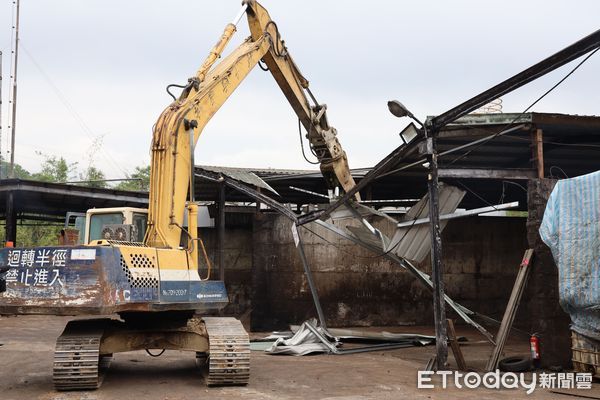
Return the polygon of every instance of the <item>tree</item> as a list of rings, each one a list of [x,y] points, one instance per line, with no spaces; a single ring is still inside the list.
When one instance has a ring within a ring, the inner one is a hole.
[[[21,220],[21,225],[17,230],[17,245],[26,247],[56,245],[58,236],[61,226],[50,222]],[[45,159],[41,167],[41,171],[33,174],[29,174],[28,178],[39,181],[50,182],[66,182],[75,176],[75,172],[77,163],[68,163],[63,157],[51,156],[38,152],[38,155],[42,155]],[[17,169],[15,164],[15,177],[17,174]]]
[[[59,233],[62,228],[62,226],[55,224],[57,223],[50,222],[26,220],[21,220],[17,228],[17,243],[19,247],[51,246],[57,246]]]
[[[100,170],[94,166],[90,165],[84,173],[80,174],[80,180],[85,182],[82,184],[89,187],[104,188],[108,185],[104,180],[106,179],[105,174]]]
[[[105,176],[101,170],[91,165],[83,172],[77,172],[78,162],[71,163],[67,162],[63,157],[47,155],[40,152],[36,153],[44,157],[40,172],[32,174],[16,163],[14,167],[14,174],[15,178],[24,179],[29,179],[47,182],[56,182],[63,183],[72,180],[79,179],[83,181],[90,181],[83,184],[92,187],[106,187]],[[49,222],[30,220],[21,220],[17,230],[17,242],[19,246],[27,247],[56,245],[59,233],[62,227],[61,225],[54,222]],[[0,157],[0,179],[6,179],[10,170],[10,165]],[[140,172],[144,172],[142,167],[136,173],[131,175],[141,176]]]
[[[31,179],[31,174],[21,166],[15,162],[14,167],[14,177],[18,179]],[[0,155],[0,179],[8,179],[10,172],[10,163],[5,161]]]
[[[147,192],[149,190],[150,176],[150,166],[137,166],[132,174],[128,174],[127,178],[131,180],[121,182],[115,186],[115,189],[124,190],[139,191],[143,191]]]
[[[74,176],[78,162],[71,163],[69,164],[63,157],[51,156],[38,152],[38,155],[42,155],[46,158],[42,164],[42,168],[40,172],[32,174],[31,178],[35,180],[46,182],[54,182],[63,183],[69,181]]]

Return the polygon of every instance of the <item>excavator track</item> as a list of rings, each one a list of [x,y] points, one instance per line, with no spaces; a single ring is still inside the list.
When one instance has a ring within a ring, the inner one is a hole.
[[[217,386],[244,385],[248,384],[250,373],[250,347],[248,334],[243,327],[240,321],[234,318],[212,317],[204,317],[203,321],[209,340],[208,371],[206,382],[208,386]]]
[[[55,388],[60,391],[73,390],[83,390],[96,389],[101,385],[104,373],[112,359],[111,355],[101,356],[99,351],[104,330],[100,326],[83,324],[78,321],[71,321],[66,327],[62,335],[57,339],[54,356],[53,379]]]

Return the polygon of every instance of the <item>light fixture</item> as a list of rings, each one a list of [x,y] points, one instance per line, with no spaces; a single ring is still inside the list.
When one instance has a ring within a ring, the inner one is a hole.
[[[415,124],[411,122],[409,125],[404,128],[402,132],[400,132],[400,136],[404,143],[407,144],[420,135],[420,131],[416,128]]]
[[[420,125],[423,126],[422,122],[417,119],[402,103],[396,100],[392,100],[387,103],[389,111],[395,116],[399,118],[408,117],[412,119]]]

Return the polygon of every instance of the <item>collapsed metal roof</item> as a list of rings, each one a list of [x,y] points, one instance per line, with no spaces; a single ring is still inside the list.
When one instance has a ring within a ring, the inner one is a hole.
[[[558,178],[578,176],[598,170],[600,166],[600,117],[541,113],[501,114],[468,115],[445,127],[438,135],[439,169],[440,180],[468,190],[461,206],[471,208],[494,204],[504,201],[520,201],[522,206],[526,205],[526,180],[540,176],[536,166],[533,134],[540,132],[543,150],[543,176]],[[415,152],[403,158],[387,173],[372,184],[373,198],[383,198],[395,190],[400,197],[413,197],[416,190],[423,194],[426,190],[426,175],[429,170],[419,163],[409,168],[404,168],[425,157]],[[454,150],[477,140],[482,140],[481,144],[458,151]],[[515,129],[509,133],[492,137],[509,128]],[[493,137],[488,142],[483,139]]]
[[[600,117],[545,113],[501,114],[474,114],[468,115],[447,126],[440,132],[438,143],[441,180],[468,191],[460,207],[473,208],[511,201],[519,201],[523,209],[526,205],[526,179],[537,176],[532,153],[532,132],[542,131],[545,176],[561,178],[581,175],[600,169]],[[4,217],[8,192],[13,192],[16,211],[19,216],[41,215],[63,217],[69,211],[83,212],[89,208],[122,206],[147,207],[148,193],[86,187],[64,184],[9,179],[0,181],[0,214]],[[196,166],[197,174],[203,170],[224,174],[233,179],[264,189],[264,193],[283,203],[307,204],[326,203],[327,187],[319,170],[300,170]],[[377,205],[403,205],[397,200],[418,199],[426,192],[426,168],[418,162],[422,156],[416,151],[400,160],[390,171],[374,181],[360,193],[364,200],[380,201]],[[218,198],[219,184],[196,176],[195,191],[197,200],[212,201]],[[508,124],[517,125],[519,129],[467,149],[443,156],[447,151],[495,134],[506,128]],[[228,189],[227,201],[253,202],[246,194]],[[358,181],[369,172],[370,168],[352,169],[352,176]],[[408,200],[407,205],[417,202]],[[414,163],[409,169],[403,167]]]
[[[538,176],[532,151],[532,133],[540,130],[542,134],[544,165],[544,176],[559,178],[576,176],[599,170],[600,163],[600,117],[571,115],[551,113],[499,114],[470,114],[445,127],[440,133],[438,141],[440,180],[468,190],[461,207],[474,208],[507,201],[520,201],[522,210],[526,205],[526,180]],[[385,200],[419,199],[426,191],[426,176],[428,169],[418,162],[423,156],[418,152],[413,152],[400,160],[390,171],[374,181],[361,192],[362,198],[381,201],[381,205],[391,204]],[[297,190],[300,189],[326,195],[328,190],[319,170],[271,170],[247,168],[242,170],[252,172],[279,193],[278,201],[286,203],[323,203],[328,201],[324,197]],[[198,179],[196,183],[196,197],[208,200],[216,198],[216,184]],[[517,129],[477,145],[446,155],[444,153],[477,140],[492,136],[510,126]],[[369,172],[370,168],[352,169],[352,176],[358,181]],[[229,201],[251,201],[244,195],[231,191],[228,195]],[[394,147],[402,142],[398,137],[398,142],[389,147]]]
[[[272,192],[273,194],[278,195],[278,193],[262,179],[256,175],[255,171],[251,171],[243,168],[226,167],[208,166],[201,166],[199,167],[195,167],[197,176],[198,175],[202,180],[201,171],[209,171],[228,176],[238,181],[243,182],[258,188],[266,189]]]

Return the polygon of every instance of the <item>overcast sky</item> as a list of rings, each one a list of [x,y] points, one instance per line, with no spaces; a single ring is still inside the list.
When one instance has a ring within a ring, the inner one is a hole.
[[[318,100],[327,104],[330,124],[336,127],[352,167],[372,166],[400,143],[397,134],[407,122],[390,116],[386,101],[396,97],[420,117],[438,114],[533,64],[600,28],[600,2],[595,0],[445,1],[331,1],[319,0],[285,1],[265,0],[261,3],[267,8]],[[21,17],[16,160],[26,168],[36,172],[42,159],[36,152],[65,157],[70,162],[79,161],[83,168],[91,162],[112,178],[119,178],[138,165],[148,164],[152,125],[170,100],[164,89],[168,83],[184,83],[195,72],[223,30],[240,8],[240,0],[21,0]],[[196,164],[271,168],[310,168],[300,153],[296,116],[269,73],[255,69],[204,130],[196,149]],[[535,107],[534,111],[600,116],[600,54],[596,54],[562,85]],[[8,158],[8,105],[12,1],[4,0],[0,3],[0,49],[3,53],[2,154]],[[572,63],[502,99],[504,112],[520,112],[575,65]],[[243,19],[226,53],[248,36],[247,22]]]

